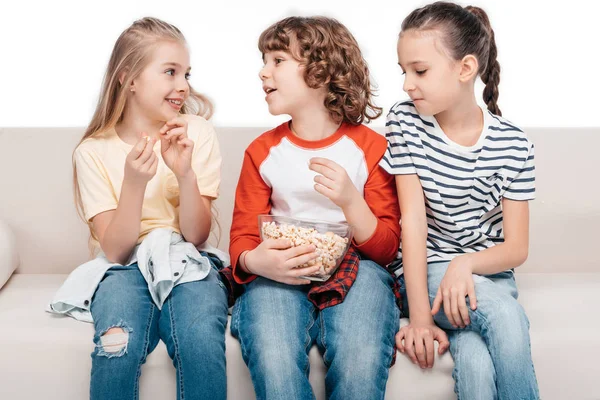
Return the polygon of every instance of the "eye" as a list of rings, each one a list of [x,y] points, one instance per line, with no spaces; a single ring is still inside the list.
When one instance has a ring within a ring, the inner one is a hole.
[[[169,69],[164,72],[168,75],[173,76],[174,76],[175,72],[175,70],[173,69]]]
[[[416,71],[417,75],[421,76],[425,74],[427,71],[428,70],[419,70],[421,71]]]
[[[274,62],[276,65],[284,61],[282,58],[276,58],[275,57]]]
[[[188,80],[189,80],[191,76],[191,72],[190,74],[189,72],[185,74],[185,79]]]

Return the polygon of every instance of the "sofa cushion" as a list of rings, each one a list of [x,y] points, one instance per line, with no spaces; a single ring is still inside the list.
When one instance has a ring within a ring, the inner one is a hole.
[[[1,289],[19,265],[19,257],[18,255],[15,237],[8,225],[0,219],[0,289]]]
[[[11,383],[0,385],[0,398],[23,399],[39,398],[52,399],[80,399],[88,397],[91,361],[93,326],[89,324],[43,312],[45,307],[62,282],[66,279],[66,275],[16,274],[0,292],[0,347],[2,354],[0,361],[3,382]],[[595,316],[600,274],[518,274],[517,279],[520,292],[519,302],[524,306],[531,323],[532,351],[542,397],[548,399],[600,399],[600,388],[596,383],[600,370],[600,337],[597,333],[600,326]],[[424,371],[412,364],[406,356],[398,353],[396,365],[391,369],[386,399],[454,399],[452,373],[453,363],[449,353],[437,358],[433,369]],[[161,342],[143,367],[140,388],[141,398],[175,399],[175,371],[164,346]],[[227,332],[226,344],[227,352],[228,399],[254,399],[249,372],[242,359],[238,342]],[[310,354],[311,366],[310,377],[317,399],[324,399],[324,377],[326,370],[317,349],[313,348]]]

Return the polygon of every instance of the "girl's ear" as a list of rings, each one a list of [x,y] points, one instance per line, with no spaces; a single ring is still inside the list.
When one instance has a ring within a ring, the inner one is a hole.
[[[119,82],[122,86],[129,71],[129,70],[130,69],[126,68],[119,74]],[[132,80],[130,87],[128,89],[131,91],[135,91],[133,82]]]
[[[467,82],[473,79],[475,79],[478,73],[479,66],[477,58],[474,56],[469,54],[464,57],[460,62],[460,67],[459,78],[461,82]]]

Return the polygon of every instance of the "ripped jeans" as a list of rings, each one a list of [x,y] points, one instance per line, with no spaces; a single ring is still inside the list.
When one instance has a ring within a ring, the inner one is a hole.
[[[225,332],[227,320],[227,293],[217,273],[218,261],[211,258],[213,268],[204,280],[185,283],[175,286],[160,311],[153,303],[145,281],[136,264],[111,268],[100,283],[92,301],[91,310],[95,328],[94,342],[96,346],[92,354],[92,363],[90,396],[92,400],[139,399],[139,378],[142,365],[161,339],[165,342],[168,352],[176,369],[177,385],[177,399],[226,399]],[[105,334],[111,328],[118,328],[117,333]]]

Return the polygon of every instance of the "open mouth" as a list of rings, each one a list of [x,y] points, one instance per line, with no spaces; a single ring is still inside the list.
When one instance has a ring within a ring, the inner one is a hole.
[[[264,92],[268,95],[273,92],[277,90],[277,89],[266,87],[262,89],[264,90]]]
[[[178,99],[166,99],[169,103],[174,105],[181,106],[183,103],[183,101]]]

